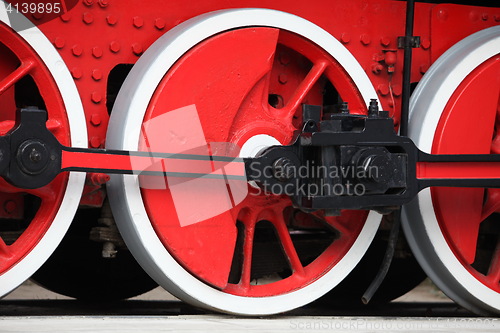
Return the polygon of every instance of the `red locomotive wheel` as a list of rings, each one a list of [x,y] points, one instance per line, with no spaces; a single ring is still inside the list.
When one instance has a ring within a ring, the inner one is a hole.
[[[14,126],[16,117],[16,108],[35,106],[48,111],[47,126],[62,144],[77,146],[86,145],[86,134],[85,121],[78,94],[70,75],[62,60],[51,44],[38,29],[32,28],[18,33],[10,28],[6,15],[0,14],[3,19],[0,23],[0,93],[0,133],[5,134]],[[0,222],[0,296],[15,288],[36,271],[50,255],[62,238],[70,223],[78,205],[84,181],[84,175],[70,174],[62,174],[45,187],[33,190],[22,190],[12,186],[2,179],[0,181],[0,197],[4,208]],[[22,17],[13,15],[12,20],[26,20]]]
[[[301,124],[301,103],[324,105],[349,101],[351,112],[366,113],[366,100],[377,95],[360,66],[345,48],[330,35],[310,22],[286,13],[269,10],[241,9],[206,14],[178,26],[158,40],[137,63],[124,84],[112,113],[107,139],[108,148],[192,153],[210,155],[253,156],[264,147],[277,144],[288,144]],[[344,211],[336,218],[322,213],[308,214],[295,210],[287,196],[266,195],[251,185],[237,181],[169,178],[161,181],[135,176],[114,176],[108,186],[111,204],[120,229],[128,246],[142,265],[159,284],[181,299],[203,307],[231,313],[254,315],[282,312],[310,302],[327,292],[342,280],[359,261],[373,238],[380,220],[378,213]],[[170,164],[193,172],[210,173],[202,165],[177,161]]]
[[[404,224],[410,244],[425,271],[447,295],[461,305],[477,313],[500,313],[500,232],[497,215],[500,211],[500,201],[498,189],[464,188],[433,188],[419,193],[418,200],[407,207],[407,217]],[[494,27],[477,33],[461,41],[443,55],[431,68],[417,88],[412,99],[411,130],[410,135],[422,150],[438,154],[496,154],[500,152],[498,133],[500,121],[500,55],[500,27]]]

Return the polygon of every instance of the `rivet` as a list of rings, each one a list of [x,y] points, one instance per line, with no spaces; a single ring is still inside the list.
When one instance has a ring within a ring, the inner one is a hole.
[[[92,72],[92,78],[96,81],[98,81],[102,79],[102,72],[98,69],[94,69]]]
[[[289,55],[285,52],[281,52],[279,55],[279,60],[281,64],[286,66],[287,65],[290,63],[290,59]]]
[[[288,78],[286,74],[282,73],[278,75],[278,81],[282,84],[286,84],[288,82]]]
[[[431,44],[431,42],[429,38],[425,37],[421,39],[421,47],[426,50],[430,48]]]
[[[83,19],[82,17],[83,22],[87,24],[91,24],[94,20],[94,18],[92,14],[88,12],[85,12],[83,15]]]
[[[97,104],[101,102],[102,98],[102,95],[98,92],[92,92],[91,96],[91,100],[95,103]]]
[[[133,25],[137,28],[141,28],[143,26],[144,22],[143,18],[139,17],[140,16],[135,16],[133,19]]]
[[[110,50],[115,53],[119,52],[120,48],[121,48],[119,43],[115,41],[112,41],[110,44]]]
[[[364,45],[366,46],[370,44],[371,43],[371,39],[369,35],[365,34],[362,34],[360,37],[360,42]]]
[[[496,22],[500,22],[500,15],[494,15],[494,19]]]
[[[107,0],[99,0],[98,3],[100,7],[104,8],[108,6],[109,5],[109,1]]]
[[[421,64],[419,67],[420,72],[421,74],[425,74],[427,71],[429,67],[429,66],[425,64]]]
[[[448,16],[448,12],[446,10],[442,9],[440,9],[437,14],[438,19],[442,20],[443,21],[447,20]]]
[[[393,92],[396,97],[398,97],[402,95],[402,86],[399,84],[394,84],[392,87]]]
[[[60,16],[61,21],[65,22],[69,22],[71,18],[71,14],[67,13],[64,14]]]
[[[162,18],[157,18],[155,21],[155,27],[160,30],[164,29],[166,25],[165,19],[164,21]]]
[[[16,210],[17,206],[16,202],[12,200],[7,200],[4,204],[4,209],[6,213],[11,214]]]
[[[385,84],[379,84],[377,88],[378,92],[383,96],[387,96],[389,93],[389,87]]]
[[[490,18],[489,17],[488,13],[482,13],[481,19],[484,21],[486,21]]]
[[[83,51],[83,48],[79,45],[77,44],[72,47],[72,52],[75,56],[79,56],[82,55]]]
[[[77,67],[76,67],[71,70],[71,73],[74,79],[80,79],[83,75],[83,73],[81,69]]]
[[[84,0],[83,3],[87,6],[92,6],[94,2],[93,0]]]
[[[94,148],[98,148],[101,144],[101,140],[97,137],[93,136],[95,137],[92,137],[89,141],[91,147]]]
[[[93,114],[92,115],[90,121],[92,125],[97,126],[99,126],[101,123],[101,118],[99,114],[95,113]]]
[[[54,44],[56,48],[61,49],[65,46],[65,41],[64,39],[60,37],[56,37],[55,41],[54,39]]]
[[[480,16],[478,12],[473,11],[469,13],[469,19],[474,22],[479,20]]]
[[[143,49],[142,45],[138,43],[134,43],[132,46],[132,50],[134,54],[138,56],[142,54],[143,53]]]
[[[341,42],[345,44],[349,43],[351,39],[351,37],[349,33],[345,32],[341,34]]]
[[[92,53],[95,58],[100,58],[103,54],[103,52],[101,48],[96,46],[92,49]]]
[[[391,41],[389,37],[385,36],[384,36],[380,38],[380,41],[381,45],[386,47],[390,45]]]
[[[109,26],[110,25],[115,25],[117,23],[117,19],[116,16],[112,15],[108,15],[106,18],[106,20]]]

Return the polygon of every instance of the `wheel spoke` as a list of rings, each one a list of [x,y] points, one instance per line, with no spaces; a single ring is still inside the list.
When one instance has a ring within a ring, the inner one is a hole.
[[[294,245],[282,214],[277,213],[279,214],[275,214],[275,220],[273,224],[276,229],[282,246],[288,259],[294,274],[304,275],[304,268],[300,260]]]
[[[327,60],[316,62],[305,78],[300,84],[290,99],[282,110],[286,121],[290,122],[296,110],[300,105],[304,99],[323,74],[328,65]]]
[[[0,95],[2,94],[30,72],[36,66],[35,62],[29,60],[24,62],[17,68],[17,69],[0,82]]]
[[[351,222],[354,221],[362,220],[366,219],[367,213],[366,211],[342,210],[340,216],[319,216],[319,218],[324,221],[338,232],[344,237],[350,237],[354,234],[357,234],[359,227],[360,226]]]
[[[242,274],[240,282],[240,287],[247,290],[250,286],[251,276],[251,271],[253,250],[255,227],[257,220],[257,216],[255,212],[249,212],[244,221],[244,234],[243,257]]]
[[[324,221],[333,228],[341,234],[344,235],[348,235],[352,232],[349,228],[349,224],[347,224],[347,225],[343,223],[343,219],[340,218],[335,216],[331,216],[333,217],[326,217],[322,220]]]
[[[9,246],[4,242],[4,241],[0,236],[0,257],[6,258],[4,257],[10,257],[11,253]]]
[[[40,188],[34,189],[24,189],[13,186],[4,179],[0,177],[0,191],[4,193],[10,193],[14,194],[19,193],[24,193],[32,195],[44,200],[50,201],[51,200],[55,200],[55,196],[57,192],[57,188],[58,184],[50,184]]]
[[[500,241],[498,241],[497,244],[495,251],[493,255],[492,259],[488,273],[488,279],[489,279],[494,283],[498,284],[500,281]]]
[[[499,211],[500,209],[500,189],[492,188],[486,190],[487,195],[487,199],[485,204],[484,204],[481,216],[481,220],[483,221],[492,214]]]
[[[491,153],[494,154],[500,154],[500,135],[497,134],[494,138],[492,142],[491,149]],[[496,126],[497,128],[497,132],[500,128],[500,126]]]
[[[54,188],[51,184],[48,185],[40,188],[34,189],[24,189],[21,191],[39,198],[43,201],[50,201],[54,200],[56,194],[56,190]]]

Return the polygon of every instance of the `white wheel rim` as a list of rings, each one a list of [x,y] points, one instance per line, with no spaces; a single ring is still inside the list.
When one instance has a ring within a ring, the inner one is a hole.
[[[108,192],[117,223],[128,246],[145,270],[162,286],[181,299],[195,305],[224,312],[248,315],[264,315],[282,312],[302,306],[320,297],[342,281],[358,262],[366,251],[376,232],[381,219],[379,214],[371,211],[360,234],[346,255],[327,273],[311,284],[291,293],[269,297],[242,297],[221,292],[203,283],[181,267],[165,248],[154,231],[145,209],[136,176],[117,176],[108,183]],[[372,98],[377,96],[368,78],[354,57],[332,36],[317,26],[301,18],[287,13],[264,9],[236,9],[215,12],[202,15],[177,26],[162,37],[149,48],[133,68],[122,87],[113,109],[107,135],[107,147],[115,149],[137,150],[141,125],[150,100],[156,88],[167,71],[183,54],[203,40],[218,33],[231,29],[250,26],[268,26],[290,31],[308,38],[333,56],[344,68],[349,69],[349,74],[361,93],[366,103]]]
[[[37,245],[18,263],[0,276],[0,297],[13,290],[32,275],[48,258],[53,252],[67,231],[79,204],[85,179],[85,173],[70,173],[65,193],[59,209],[51,225]],[[19,35],[28,42],[49,69],[60,91],[67,113],[70,130],[70,135],[72,146],[77,147],[87,147],[87,136],[86,121],[78,92],[71,76],[63,60],[50,42],[37,27],[33,27],[20,31]],[[18,26],[28,26],[27,18],[18,14],[7,14],[3,2],[0,2],[0,20],[10,26],[10,22],[24,22]]]
[[[493,311],[500,312],[500,294],[487,287],[472,276],[463,266],[452,252],[439,226],[432,202],[430,190],[426,189],[420,192],[416,199],[410,204],[404,207],[403,225],[410,244],[418,260],[426,272],[433,280],[447,295],[458,303],[476,312]],[[409,135],[420,149],[425,152],[430,153],[439,121],[448,101],[465,77],[482,63],[500,52],[500,25],[479,32],[470,36],[453,46],[434,63],[419,84],[413,94],[410,103],[410,116]]]

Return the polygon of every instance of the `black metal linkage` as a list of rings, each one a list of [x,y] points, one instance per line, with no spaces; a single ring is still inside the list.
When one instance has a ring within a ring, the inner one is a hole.
[[[409,102],[411,93],[410,89],[411,81],[412,48],[413,48],[412,42],[413,37],[414,17],[414,0],[407,0],[406,17],[406,21],[404,43],[404,53],[403,76],[403,84],[401,113],[400,126],[400,135],[407,136],[408,134],[409,106]]]

